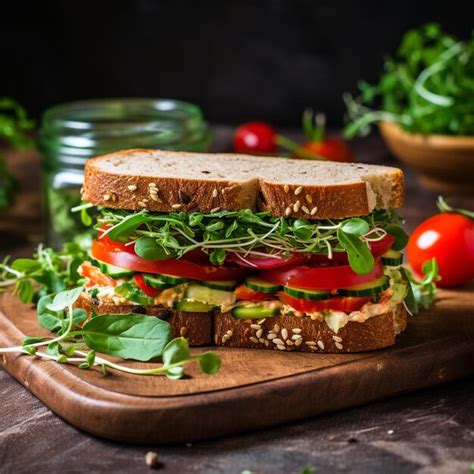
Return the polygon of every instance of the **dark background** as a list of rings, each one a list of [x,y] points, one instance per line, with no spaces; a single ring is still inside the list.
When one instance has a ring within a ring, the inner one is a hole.
[[[332,126],[341,124],[344,110],[341,95],[344,91],[354,92],[357,79],[377,80],[384,55],[395,50],[404,31],[432,20],[441,22],[446,30],[462,37],[468,37],[472,27],[473,9],[469,2],[399,1],[394,2],[372,1],[263,0],[259,1],[135,0],[126,1],[70,0],[29,1],[17,0],[2,6],[0,37],[0,95],[12,96],[20,101],[37,117],[48,106],[61,102],[85,98],[130,96],[178,98],[200,104],[209,121],[231,124],[250,119],[266,119],[277,125],[298,126],[301,113],[308,106],[327,113]]]

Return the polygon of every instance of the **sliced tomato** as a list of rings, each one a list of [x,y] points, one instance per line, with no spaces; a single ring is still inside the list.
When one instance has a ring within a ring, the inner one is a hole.
[[[238,280],[244,277],[246,272],[243,268],[236,266],[224,266],[204,265],[182,259],[172,259],[156,261],[148,260],[143,259],[135,254],[127,251],[116,250],[100,240],[94,240],[92,244],[91,255],[100,261],[124,268],[141,272],[173,275],[198,280]]]
[[[280,285],[286,285],[297,288],[308,289],[327,289],[331,290],[340,288],[344,288],[364,283],[368,281],[376,279],[383,275],[383,265],[378,257],[371,272],[365,275],[360,275],[354,272],[349,265],[329,266],[322,267],[305,265],[295,266],[291,268],[284,267],[284,268],[265,271],[260,274],[262,278],[272,283]]]
[[[285,258],[281,256],[274,256],[262,257],[248,256],[244,257],[243,256],[244,260],[234,253],[229,253],[227,259],[230,261],[237,263],[237,264],[246,268],[261,269],[267,269],[276,268],[293,264],[301,263],[307,259],[304,255],[294,254],[290,258]]]
[[[148,296],[153,297],[157,296],[161,291],[161,290],[155,288],[147,284],[141,274],[137,274],[133,276],[133,278],[137,287],[141,290]]]
[[[79,274],[87,279],[85,287],[100,286],[115,286],[116,283],[114,279],[107,275],[103,274],[99,268],[93,265],[89,262],[85,260],[78,269]]]
[[[235,289],[236,300],[259,301],[261,301],[269,299],[273,299],[274,295],[263,293],[264,292],[255,291],[249,288],[242,284]]]
[[[290,306],[297,311],[308,313],[320,311],[329,311],[327,310],[339,311],[347,313],[360,310],[371,298],[370,296],[364,297],[337,297],[318,301],[294,298],[281,291],[278,294],[280,300],[284,303]]]

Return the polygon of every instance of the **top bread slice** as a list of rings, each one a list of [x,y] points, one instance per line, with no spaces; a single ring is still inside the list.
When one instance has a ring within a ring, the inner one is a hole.
[[[186,211],[215,212],[222,210],[232,211],[246,208],[269,211],[274,216],[294,217],[312,219],[335,219],[366,215],[375,209],[398,208],[403,204],[403,172],[396,168],[355,163],[341,163],[232,154],[205,154],[141,149],[131,149],[97,157],[86,162],[82,199],[95,205],[128,210],[148,210],[154,212]]]

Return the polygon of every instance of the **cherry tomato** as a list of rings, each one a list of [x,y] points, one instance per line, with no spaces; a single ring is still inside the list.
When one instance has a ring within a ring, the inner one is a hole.
[[[345,265],[321,267],[302,265],[289,268],[275,269],[262,272],[260,277],[274,284],[293,286],[291,287],[306,289],[329,289],[329,290],[349,287],[373,280],[383,275],[383,266],[380,259],[376,259],[375,265],[371,272],[365,275],[360,275],[354,272],[349,265]]]
[[[263,292],[255,291],[249,288],[242,284],[235,289],[235,293],[237,300],[259,301],[263,301],[269,299],[273,299],[273,295],[264,293]]]
[[[274,129],[264,122],[249,122],[243,124],[236,129],[234,136],[234,150],[239,153],[264,154],[270,154],[275,153],[277,149],[276,138],[276,133]]]
[[[116,283],[114,279],[102,273],[100,269],[89,262],[85,260],[78,269],[79,274],[87,279],[85,286],[87,287],[96,286],[115,286]]]
[[[129,251],[116,250],[103,243],[102,240],[94,240],[92,244],[91,255],[100,261],[128,269],[148,273],[153,273],[166,274],[199,280],[237,280],[242,278],[245,274],[245,270],[240,267],[204,265],[182,259],[171,259],[158,261],[146,260]]]
[[[311,141],[306,143],[301,147],[305,150],[315,154],[316,155],[326,158],[331,161],[344,162],[353,162],[353,156],[352,152],[347,144],[343,139],[326,137],[320,141]],[[301,158],[301,154],[297,152],[295,156],[297,158]]]
[[[364,297],[338,297],[325,300],[317,301],[295,298],[283,292],[278,292],[279,299],[284,303],[292,307],[297,311],[308,313],[327,310],[340,311],[347,313],[360,310],[371,298],[370,296]]]
[[[153,297],[157,296],[162,291],[151,286],[146,283],[142,274],[137,274],[133,276],[136,286],[144,293],[148,296]]]
[[[474,278],[474,220],[462,215],[454,213],[442,213],[429,218],[417,227],[410,237],[407,249],[408,260],[413,269],[418,275],[422,275],[422,266],[425,261],[435,258],[439,266],[439,274],[442,278],[436,285],[442,287],[452,287],[461,285]]]

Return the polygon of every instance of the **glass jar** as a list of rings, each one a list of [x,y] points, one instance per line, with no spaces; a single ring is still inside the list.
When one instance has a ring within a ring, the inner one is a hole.
[[[154,148],[187,151],[207,151],[210,145],[211,137],[209,129],[198,106],[180,101],[164,99],[107,99],[80,101],[62,104],[50,108],[43,114],[39,135],[38,146],[44,157],[43,164],[43,188],[46,235],[47,244],[58,248],[62,243],[79,238],[86,231],[80,222],[79,214],[70,214],[70,208],[79,204],[85,161],[89,158],[121,149],[138,148]]]

